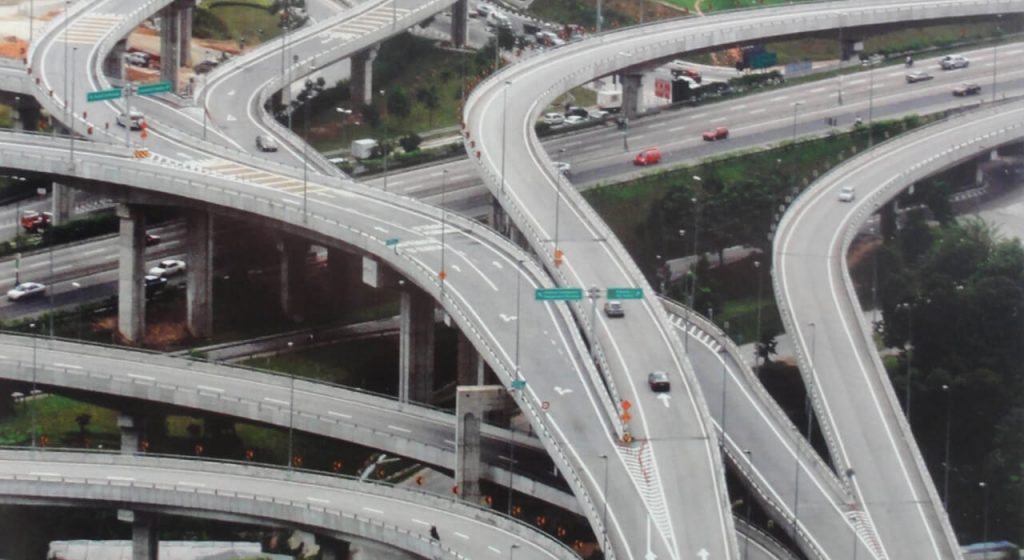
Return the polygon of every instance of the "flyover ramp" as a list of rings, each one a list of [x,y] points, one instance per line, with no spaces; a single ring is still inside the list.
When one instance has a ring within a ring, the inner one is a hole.
[[[565,91],[596,78],[645,62],[674,58],[681,53],[809,33],[919,21],[991,16],[1024,11],[1024,2],[984,2],[918,1],[894,5],[888,2],[870,1],[853,5],[841,2],[796,5],[758,10],[756,20],[745,11],[639,26],[565,45],[513,64],[476,87],[464,110],[467,151],[478,166],[486,184],[561,285],[587,287],[648,286],[625,251],[603,223],[573,190],[558,177],[549,158],[541,148],[532,126],[549,102]],[[666,318],[651,314],[644,327],[634,322],[628,330],[599,322],[597,338],[606,352],[620,358],[612,363],[613,375],[624,399],[637,399],[640,419],[645,413],[658,414],[655,426],[672,426],[674,436],[693,434],[692,428],[706,429],[709,414],[696,390],[692,372],[685,367],[667,367],[664,358],[674,355],[677,365],[686,363],[677,345],[666,344],[657,352],[652,345],[665,330]],[[673,416],[657,410],[655,399],[640,395],[630,383],[655,366],[671,370],[694,396],[692,406]],[[727,517],[718,516],[724,527],[710,528],[711,512],[722,508],[715,495],[690,493],[665,502],[674,505],[674,523],[691,535],[728,535]],[[686,479],[693,487],[714,488],[721,470],[709,437],[706,462],[693,461],[699,454],[688,452],[689,465],[672,457],[675,479]],[[948,530],[934,538],[945,556],[956,556],[955,539]],[[734,554],[734,544],[725,538],[717,555]],[[565,263],[557,268],[554,263],[555,248],[565,251]],[[654,430],[652,435],[667,448],[673,440]],[[586,308],[576,307],[579,322],[588,324]],[[662,531],[669,548],[676,546],[668,531]],[[902,524],[921,524],[918,519],[902,519]],[[624,348],[638,353],[623,360]],[[936,527],[946,522],[933,519]],[[648,310],[656,307],[647,300]],[[696,549],[689,543],[681,548]]]
[[[804,192],[787,211],[777,230],[773,248],[775,263],[773,278],[778,302],[789,333],[794,336],[799,362],[838,469],[853,472],[846,482],[853,487],[864,521],[876,527],[888,558],[928,557],[957,559],[959,552],[946,516],[880,357],[867,319],[862,315],[845,258],[859,227],[879,208],[915,182],[1009,142],[1024,139],[1024,103],[1000,104],[954,117],[884,143],[830,171]],[[858,195],[850,204],[838,201],[838,191],[843,186],[854,186]]]
[[[301,528],[341,539],[355,537],[385,543],[425,558],[505,558],[514,548],[517,559],[575,559],[579,557],[567,546],[533,527],[497,513],[456,500],[380,484],[301,471],[165,457],[149,457],[94,453],[74,453],[27,451],[0,451],[0,503],[40,505],[91,505],[181,515],[206,516],[261,525]],[[431,526],[436,527],[441,541],[430,538]]]

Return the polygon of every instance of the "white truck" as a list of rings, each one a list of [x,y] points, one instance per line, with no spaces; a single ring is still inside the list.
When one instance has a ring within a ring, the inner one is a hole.
[[[597,92],[597,105],[600,110],[611,112],[617,112],[621,110],[622,104],[622,94],[621,90],[602,90]]]
[[[378,144],[376,140],[372,139],[357,139],[352,142],[351,147],[351,156],[356,159],[366,159],[372,157],[374,149],[376,148]]]

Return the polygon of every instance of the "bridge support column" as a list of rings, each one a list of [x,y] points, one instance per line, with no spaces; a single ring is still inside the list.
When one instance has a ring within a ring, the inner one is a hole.
[[[460,498],[465,501],[476,503],[480,500],[480,452],[481,426],[485,411],[504,408],[506,400],[506,389],[500,386],[487,386],[461,387],[457,387],[456,407],[456,457],[455,480]]]
[[[350,90],[352,106],[357,108],[372,101],[373,93],[372,84],[373,62],[379,52],[376,46],[356,52],[351,58]]]
[[[985,161],[979,161],[976,166],[975,181],[975,186],[980,186],[985,183],[984,170],[984,165]],[[998,149],[993,149],[989,154],[987,161],[993,161],[998,159],[999,157]]]
[[[67,223],[70,219],[74,203],[74,189],[64,184],[55,182],[52,185],[52,203],[53,225],[62,225]]]
[[[642,89],[642,74],[629,73],[625,73],[621,75],[622,89],[622,116],[627,119],[633,119],[642,109],[641,99]]]
[[[179,2],[178,18],[180,22],[179,37],[179,53],[181,65],[191,67],[192,63],[191,43],[192,35],[193,8],[196,2],[192,0],[192,3],[186,0]]]
[[[364,539],[353,539],[349,542],[347,560],[414,560],[420,557],[391,546]],[[428,534],[428,529],[425,528],[424,534]],[[328,557],[322,557],[326,560]]]
[[[178,92],[178,77],[181,66],[190,62],[191,23],[193,1],[179,0],[167,6],[160,12],[161,22],[160,48],[161,62],[161,79],[172,83],[173,91]]]
[[[466,335],[461,330],[458,332],[457,345],[457,386],[482,385],[484,376],[484,362],[479,354]]]
[[[117,421],[121,436],[120,451],[124,455],[135,455],[140,449],[140,442],[141,430],[143,422],[142,418],[134,415],[121,413],[118,417]]]
[[[34,98],[30,96],[15,95],[11,118],[12,122],[12,126],[15,130],[34,131],[38,131],[41,112],[41,108]]]
[[[115,79],[120,80],[124,78],[124,58],[126,51],[126,39],[122,39],[115,44],[104,60],[103,67],[104,72],[109,76]]]
[[[189,331],[194,337],[205,338],[212,334],[212,315],[213,233],[212,214],[206,211],[194,210],[187,215],[187,253],[186,284],[187,324]]]
[[[144,273],[144,236],[145,230],[144,215],[138,207],[120,203],[115,211],[120,219],[118,295],[118,329],[121,336],[130,343],[137,343],[142,341],[145,331],[145,303],[143,279]]]
[[[400,402],[429,402],[432,396],[434,376],[434,311],[435,303],[431,296],[411,286],[401,293],[400,318],[400,351],[399,396]]]
[[[506,214],[497,197],[492,197],[491,211],[489,221],[492,228],[500,234],[505,235],[507,231],[508,223],[507,214]]]
[[[466,45],[468,38],[468,0],[459,0],[451,5],[450,11],[451,13],[451,42],[454,47],[460,48]]]
[[[282,238],[277,243],[277,249],[280,256],[280,302],[283,313],[297,322],[302,321],[301,306],[305,274],[306,256],[309,246],[309,241],[293,238]]]
[[[157,514],[152,514],[135,511],[132,526],[132,560],[158,560],[159,541],[158,520]]]

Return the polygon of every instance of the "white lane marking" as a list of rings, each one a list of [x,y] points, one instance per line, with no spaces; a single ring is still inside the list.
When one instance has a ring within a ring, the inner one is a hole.
[[[365,511],[371,512],[372,513],[383,514],[384,512],[378,509],[377,509],[366,507],[361,508]]]
[[[59,473],[47,472],[40,472],[32,471],[29,473],[31,476],[50,477],[59,477],[63,476]]]
[[[809,91],[809,93],[816,93],[824,91],[828,88],[825,87],[818,87],[820,88],[816,88]]]
[[[499,261],[495,260],[496,261],[492,261],[492,263],[495,267],[499,269],[503,269],[503,267]]]
[[[180,486],[195,487],[206,487],[206,484],[197,482],[181,481],[180,480],[177,484]]]
[[[197,385],[197,389],[200,390],[204,390],[212,392],[222,393],[225,391],[224,390],[220,388],[203,385]]]
[[[682,130],[687,127],[683,126],[678,126],[669,129],[669,132],[677,132]]]
[[[307,497],[307,500],[312,502],[328,504],[331,502],[329,500],[313,497]]]
[[[83,368],[80,366],[55,362],[53,365],[56,367],[61,368],[80,370]]]
[[[265,402],[266,401],[284,405],[288,405],[289,403],[285,401],[268,397],[264,397]]]
[[[661,393],[657,398],[662,402],[665,408],[669,408],[670,406],[670,402],[671,398],[668,394],[664,393]]]
[[[747,105],[745,104],[739,104],[741,105],[734,106],[733,109],[735,110],[739,110],[747,108]]]
[[[780,101],[788,99],[790,97],[787,95],[781,95],[768,99],[768,101]]]
[[[228,122],[232,122],[237,121],[237,118],[230,114],[226,117],[226,121]]]
[[[692,120],[706,116],[708,114],[705,112],[701,112],[703,113],[699,113],[692,115],[691,114],[688,118]]]
[[[404,428],[391,425],[386,426],[395,431],[406,433],[411,433],[411,430]]]
[[[451,267],[454,271],[461,273],[462,271],[460,267],[458,265],[452,264]]]
[[[748,114],[758,114],[766,111],[768,109],[764,108],[758,108],[760,109],[756,109],[749,111],[748,110]]]
[[[469,540],[469,536],[459,532],[455,531],[454,530],[453,534],[465,540]]]
[[[155,381],[154,377],[136,374],[134,374],[128,373],[130,374],[125,374],[129,377],[148,381]]]
[[[374,226],[374,229],[382,233],[388,233],[388,230],[385,228],[378,226]]]
[[[499,316],[503,321],[507,323],[513,321],[517,319],[517,316],[513,315],[507,315],[503,313],[500,313]]]
[[[411,518],[411,520],[415,523],[426,526],[430,526],[431,524],[427,522],[415,518]]]
[[[236,92],[235,90],[232,90],[227,93],[228,96],[234,96]]]
[[[96,248],[98,249],[93,249],[86,251],[82,253],[82,256],[89,256],[100,253],[106,251],[106,248]]]
[[[338,412],[334,411],[328,411],[328,415],[336,416],[349,419],[353,417],[352,416],[348,414]]]
[[[488,546],[488,549],[492,551],[497,554],[501,554],[501,550],[498,549],[492,546]]]
[[[128,477],[112,476],[107,476],[106,478],[107,480],[116,481],[128,481],[130,482],[136,480],[133,478]]]
[[[637,140],[645,137],[647,135],[641,134],[637,134],[635,135],[631,135],[630,138],[634,140]]]
[[[865,82],[867,80],[862,79],[858,79],[856,80],[852,80],[846,83],[849,85],[855,85],[860,84]]]
[[[455,445],[455,441],[447,439],[446,439],[442,441],[445,441],[443,442],[451,445]]]

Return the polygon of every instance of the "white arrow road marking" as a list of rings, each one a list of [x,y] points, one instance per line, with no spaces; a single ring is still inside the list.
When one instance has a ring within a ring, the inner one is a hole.
[[[566,394],[571,393],[574,391],[571,389],[564,389],[560,387],[556,386],[555,385],[554,390],[560,395],[558,396],[563,396]]]
[[[671,407],[670,406],[670,402],[671,398],[668,394],[664,393],[661,393],[657,398],[662,401],[663,405],[667,408]]]
[[[495,267],[499,269],[503,269],[503,267],[500,262],[496,261],[492,261],[492,263]]]
[[[706,560],[709,558],[710,554],[706,549],[702,548],[701,550],[697,552],[697,555],[700,560]]]
[[[226,117],[226,121],[228,122],[232,122],[237,120],[237,118],[230,114]]]
[[[500,313],[499,316],[506,323],[517,319],[517,316],[511,315],[505,315],[504,313]]]

